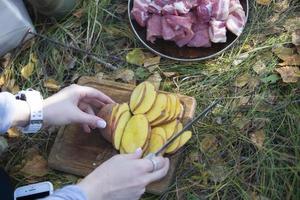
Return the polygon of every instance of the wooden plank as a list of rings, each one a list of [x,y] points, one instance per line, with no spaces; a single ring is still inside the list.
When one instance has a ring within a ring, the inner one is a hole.
[[[80,176],[85,176],[102,163],[118,153],[112,146],[112,145],[105,141],[96,130],[89,134],[84,133],[80,126],[76,125],[69,125],[61,128],[57,136],[49,156],[48,163],[51,168]],[[80,86],[81,85],[93,87],[100,90],[119,103],[129,101],[130,95],[135,86],[109,81],[99,80],[89,77],[82,77],[79,81]],[[147,192],[155,194],[160,194],[167,190],[172,182],[178,162],[180,158],[180,154],[178,152],[177,154],[170,156],[170,170],[165,178],[157,182],[150,184],[147,188]],[[182,102],[186,108],[183,120],[185,122],[193,117],[195,112],[196,102],[194,98],[182,95],[179,95]]]

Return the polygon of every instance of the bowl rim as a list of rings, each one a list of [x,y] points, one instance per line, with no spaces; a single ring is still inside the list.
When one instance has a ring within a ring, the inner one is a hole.
[[[151,51],[156,54],[161,56],[172,60],[188,62],[195,61],[200,61],[209,59],[215,57],[219,55],[233,46],[240,37],[242,34],[238,36],[227,46],[221,50],[211,55],[199,58],[178,58],[166,55],[155,50],[146,43],[143,40],[139,35],[134,27],[132,20],[133,22],[133,20],[131,16],[131,12],[130,7],[132,1],[135,1],[133,0],[128,0],[128,16],[131,28],[133,31],[135,35],[144,46],[145,46]],[[249,14],[249,0],[245,0],[246,2],[246,22],[243,31],[243,33],[248,22]]]

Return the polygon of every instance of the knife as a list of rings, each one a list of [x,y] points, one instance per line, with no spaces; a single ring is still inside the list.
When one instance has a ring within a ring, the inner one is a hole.
[[[205,109],[196,117],[192,120],[186,124],[182,130],[177,133],[170,139],[159,149],[154,153],[150,153],[144,158],[151,159],[157,156],[173,143],[174,141],[186,131],[192,127],[192,125],[201,119],[207,116],[207,114],[211,112],[211,110],[224,98],[219,98],[221,99],[214,100],[212,104]]]

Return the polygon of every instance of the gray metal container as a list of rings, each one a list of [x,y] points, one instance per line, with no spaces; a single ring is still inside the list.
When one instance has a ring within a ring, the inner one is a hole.
[[[44,15],[51,17],[60,18],[68,14],[73,10],[76,5],[77,0],[28,0],[38,12]]]
[[[0,56],[2,56],[9,51],[17,47],[20,43],[26,34],[28,30],[35,32],[32,22],[30,18],[22,0],[0,0]],[[34,36],[28,34],[24,41],[25,41]]]

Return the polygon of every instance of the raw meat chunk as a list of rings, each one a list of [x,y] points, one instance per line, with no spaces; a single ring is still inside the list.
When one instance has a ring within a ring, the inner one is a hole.
[[[230,0],[213,0],[212,11],[212,17],[216,19],[217,20],[221,21],[223,20],[227,20],[228,16],[229,16],[229,12]]]
[[[208,30],[209,26],[208,23],[202,24],[203,23],[199,23],[197,24],[193,24],[192,30],[194,31],[194,36],[188,44],[189,47],[211,47],[211,42],[209,36]]]
[[[209,36],[211,41],[215,43],[225,43],[227,41],[226,34],[226,29],[225,22],[222,21],[212,20],[209,23]]]
[[[147,40],[153,43],[155,42],[156,38],[158,38],[162,36],[162,30],[161,19],[162,17],[158,15],[152,15],[149,19],[147,23]]]

